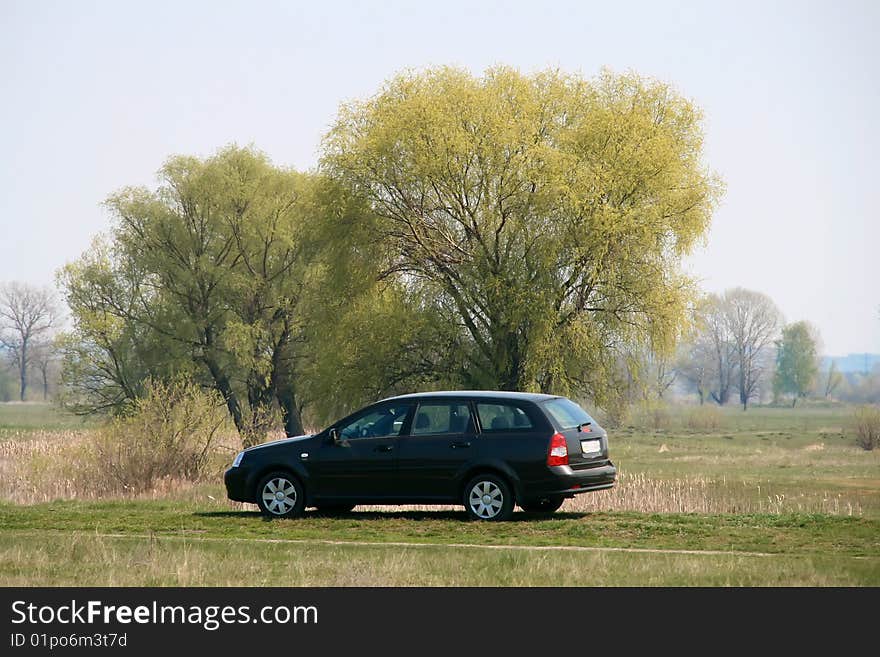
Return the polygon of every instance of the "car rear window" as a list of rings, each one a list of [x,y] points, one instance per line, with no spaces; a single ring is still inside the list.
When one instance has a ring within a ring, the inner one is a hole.
[[[556,398],[544,403],[544,407],[563,429],[573,428],[586,423],[594,423],[592,417],[577,404],[566,398]]]
[[[519,407],[508,404],[478,403],[477,409],[483,432],[490,431],[529,430],[533,428],[533,423],[526,413]]]

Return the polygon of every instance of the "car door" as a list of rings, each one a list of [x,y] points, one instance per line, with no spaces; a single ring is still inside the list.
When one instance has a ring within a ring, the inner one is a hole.
[[[378,499],[395,496],[397,479],[395,459],[399,435],[406,423],[407,416],[413,404],[397,402],[371,408],[347,419],[335,428],[339,438],[336,442],[329,438],[321,444],[315,468],[317,475],[317,497],[324,499]]]
[[[400,437],[397,458],[399,485],[402,496],[418,499],[450,500],[455,499],[456,493],[454,477],[463,465],[473,458],[476,447],[476,432],[471,407],[467,401],[445,400],[440,401],[430,400],[419,403],[412,420],[409,433]]]

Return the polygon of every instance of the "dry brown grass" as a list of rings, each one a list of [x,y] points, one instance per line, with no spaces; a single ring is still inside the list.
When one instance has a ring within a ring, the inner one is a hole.
[[[89,453],[89,446],[94,439],[94,431],[58,431],[30,435],[28,440],[0,440],[0,500],[23,504],[43,503],[59,499],[183,499],[203,481],[217,482],[237,447],[237,436],[233,433],[223,435],[219,441],[210,468],[197,480],[169,476],[156,478],[148,488],[127,488],[115,480],[102,475],[99,464],[82,456]],[[763,490],[760,483],[738,482],[701,476],[670,479],[653,478],[641,473],[621,472],[618,483],[613,489],[580,495],[565,502],[562,512],[631,511],[654,513],[784,513],[795,512],[828,513],[838,515],[863,515],[860,505],[837,494],[827,494],[820,497],[789,497]],[[360,510],[390,511],[395,509],[426,510],[461,509],[450,505],[421,505],[396,507],[360,506]]]
[[[672,479],[651,478],[641,473],[632,474],[621,472],[616,486],[611,489],[579,495],[564,502],[561,512],[584,513],[607,511],[631,511],[647,513],[690,513],[713,514],[762,513],[779,514],[799,512],[854,516],[863,516],[863,509],[858,503],[839,494],[827,493],[820,497],[806,495],[796,496],[768,492],[768,486],[750,482],[734,482],[706,477],[692,477]],[[461,510],[461,506],[445,505],[380,506],[364,505],[358,507],[358,511],[422,511]]]
[[[221,434],[215,444],[210,466],[198,480],[172,476],[158,477],[146,488],[127,488],[102,471],[101,465],[88,458],[96,430],[33,431],[20,436],[8,434],[0,437],[0,500],[23,504],[41,503],[59,499],[185,499],[205,481],[216,487],[221,474],[239,447],[238,435],[233,431]],[[609,511],[635,511],[653,513],[775,513],[804,512],[843,515],[863,515],[862,508],[856,500],[833,493],[806,495],[779,494],[771,489],[770,483],[698,476],[655,478],[645,474],[622,471],[617,486],[613,489],[581,495],[565,503],[561,511],[578,512]],[[764,448],[764,453],[744,456],[712,457],[742,467],[754,459],[756,466],[767,461],[779,448]],[[820,443],[807,446],[800,450],[783,452],[787,463],[808,462],[819,448]],[[417,505],[398,508],[412,510],[462,509],[458,506]],[[358,510],[392,510],[396,507],[362,506]],[[239,507],[222,498],[217,503]]]
[[[0,500],[23,504],[41,503],[61,499],[175,499],[183,496],[203,481],[216,481],[237,449],[238,437],[234,432],[219,435],[210,458],[200,477],[160,476],[153,478],[149,486],[129,486],[108,474],[94,449],[95,443],[101,439],[99,430],[79,431],[29,432],[25,435],[0,437]]]
[[[722,423],[722,414],[716,405],[704,404],[687,412],[684,416],[683,425],[690,431],[702,433],[708,433],[718,431]]]
[[[649,513],[703,513],[707,514],[756,513],[778,514],[795,512],[824,513],[836,515],[863,515],[859,504],[844,499],[841,495],[825,495],[820,499],[804,496],[799,498],[777,494],[762,493],[760,484],[745,482],[734,483],[724,479],[719,480],[706,477],[692,477],[672,479],[651,478],[642,473],[632,474],[621,472],[616,486],[611,489],[580,495],[566,501],[561,510],[573,512],[620,511],[635,511]]]
[[[167,383],[153,382],[129,415],[111,420],[88,431],[7,431],[0,438],[0,498],[22,503],[43,502],[58,499],[89,499],[131,497],[173,497],[194,484],[207,480],[216,480],[222,467],[227,464],[239,443],[220,398],[184,381]]]

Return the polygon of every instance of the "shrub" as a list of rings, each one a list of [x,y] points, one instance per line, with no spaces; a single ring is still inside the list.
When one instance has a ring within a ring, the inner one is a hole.
[[[707,433],[716,431],[720,428],[722,417],[720,410],[715,405],[703,405],[690,411],[685,416],[684,421],[686,428],[694,432]]]
[[[642,402],[639,406],[638,410],[633,419],[634,428],[641,430],[666,431],[670,428],[672,418],[667,405],[661,401],[657,400],[650,400]]]
[[[222,398],[218,394],[206,392],[194,384],[179,380],[168,383],[153,381],[147,384],[144,396],[135,403],[132,413],[111,422],[98,431],[92,447],[93,464],[127,491],[138,492],[152,488],[156,481],[163,478],[174,478],[194,481],[203,477],[211,455],[211,447],[228,421]]]
[[[880,408],[874,406],[866,405],[857,407],[853,415],[853,429],[856,437],[856,441],[859,446],[866,450],[872,450],[876,447],[880,447]]]

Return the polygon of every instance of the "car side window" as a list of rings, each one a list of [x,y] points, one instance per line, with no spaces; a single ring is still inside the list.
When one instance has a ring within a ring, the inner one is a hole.
[[[449,434],[465,433],[471,430],[472,426],[471,414],[468,405],[463,403],[454,403],[431,402],[420,404],[416,413],[410,435]]]
[[[526,413],[520,407],[509,404],[477,403],[477,410],[483,432],[519,430],[529,430],[534,428],[532,421]]]
[[[353,421],[339,428],[339,434],[342,439],[354,439],[370,437],[394,437],[400,434],[410,406],[406,404],[385,406],[371,411],[358,417]]]

